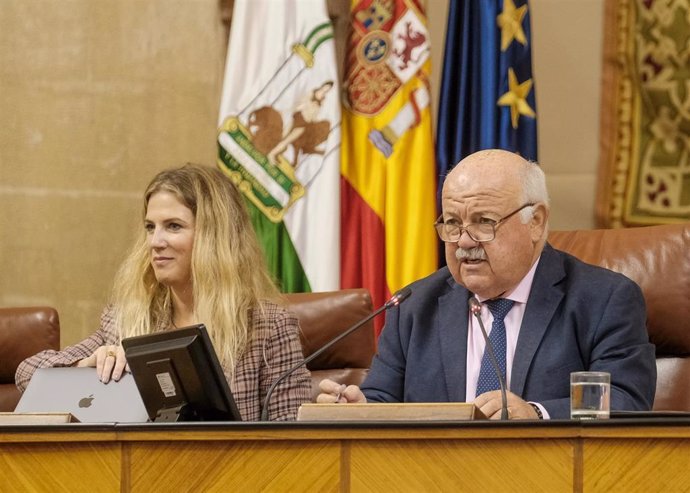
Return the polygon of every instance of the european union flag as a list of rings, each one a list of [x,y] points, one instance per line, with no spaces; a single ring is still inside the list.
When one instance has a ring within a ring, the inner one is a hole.
[[[436,143],[440,195],[442,181],[448,170],[464,157],[479,150],[490,148],[498,148],[517,152],[528,159],[537,161],[537,135],[535,93],[531,67],[530,16],[527,0],[452,0],[450,4],[445,49]]]

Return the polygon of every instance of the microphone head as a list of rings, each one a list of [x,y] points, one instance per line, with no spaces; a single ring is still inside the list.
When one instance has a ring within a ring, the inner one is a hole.
[[[412,290],[407,286],[397,291],[386,303],[385,308],[387,309],[398,305],[407,299],[412,294]]]
[[[476,299],[477,298],[473,296],[469,298],[468,302],[469,308],[472,314],[476,316],[479,316],[481,312],[481,306],[480,302]]]

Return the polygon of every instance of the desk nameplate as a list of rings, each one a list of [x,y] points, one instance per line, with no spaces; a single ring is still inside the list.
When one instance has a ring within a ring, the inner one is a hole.
[[[320,404],[308,403],[299,407],[297,421],[405,421],[409,422],[420,421],[464,421],[482,419],[487,419],[472,403],[388,403],[336,404]]]
[[[79,423],[79,420],[70,413],[22,413],[0,412],[0,425],[41,425],[54,424]]]

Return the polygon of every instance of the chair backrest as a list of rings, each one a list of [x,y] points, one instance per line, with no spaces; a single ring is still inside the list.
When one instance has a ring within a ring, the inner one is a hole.
[[[6,412],[14,410],[19,399],[20,394],[15,385],[15,373],[18,366],[24,359],[46,349],[59,349],[60,329],[58,313],[54,308],[46,307],[26,307],[24,308],[0,308],[0,411]]]
[[[364,289],[347,289],[338,291],[310,293],[296,293],[284,295],[289,309],[296,315],[300,322],[302,347],[305,358],[356,323],[373,312],[370,293]],[[375,337],[373,321],[366,324],[330,348],[308,365],[312,375],[312,392],[314,399],[318,394],[318,383],[326,377],[347,385],[353,384],[358,385],[364,380],[375,351]]]
[[[569,253],[588,263],[602,266],[621,273],[637,282],[644,294],[647,308],[647,328],[652,342],[656,345],[658,377],[654,410],[690,411],[690,312],[690,223],[681,224],[604,230],[556,231],[549,233],[549,241],[552,246]]]

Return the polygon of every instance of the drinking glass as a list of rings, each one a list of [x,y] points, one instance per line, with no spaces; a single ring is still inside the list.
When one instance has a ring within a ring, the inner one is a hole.
[[[571,419],[605,419],[609,418],[610,410],[610,374],[606,372],[584,371],[580,372],[574,372],[570,374],[571,410]]]

